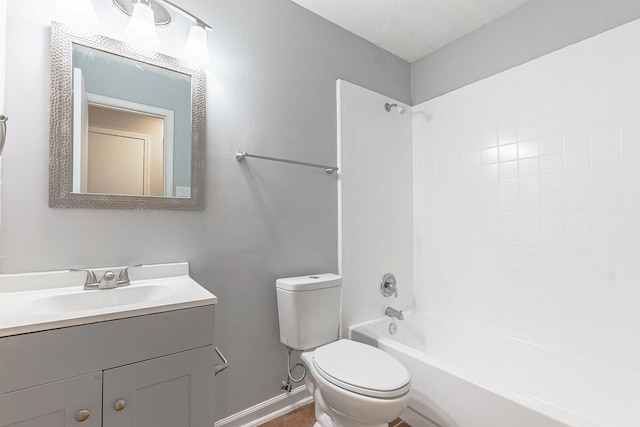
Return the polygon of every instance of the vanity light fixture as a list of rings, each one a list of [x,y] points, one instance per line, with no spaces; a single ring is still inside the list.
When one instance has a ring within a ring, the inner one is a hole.
[[[54,7],[58,14],[71,24],[83,26],[95,26],[98,22],[97,16],[92,4],[91,0],[57,0]]]
[[[118,9],[132,17],[126,31],[127,37],[131,38],[149,46],[151,42],[158,44],[155,26],[168,24],[171,20],[171,16],[164,6],[168,6],[171,9],[194,21],[194,25],[190,29],[189,35],[184,47],[183,55],[187,60],[200,63],[206,63],[210,62],[207,31],[211,31],[212,27],[182,8],[167,0],[112,0]],[[144,18],[144,21],[138,20]]]
[[[203,64],[210,62],[207,32],[212,30],[211,26],[179,6],[168,0],[112,0],[116,7],[131,18],[125,30],[125,35],[131,40],[147,47],[158,46],[159,40],[155,27],[171,23],[171,15],[165,6],[192,20],[194,24],[191,28],[186,42],[184,46],[183,55],[186,60]],[[70,24],[86,26],[98,24],[98,19],[91,0],[56,0],[55,8],[62,18]]]

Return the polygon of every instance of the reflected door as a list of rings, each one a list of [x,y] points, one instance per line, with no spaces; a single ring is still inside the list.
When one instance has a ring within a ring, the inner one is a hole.
[[[131,195],[143,195],[148,194],[149,186],[145,175],[148,175],[147,166],[148,136],[117,131],[109,129],[90,128],[88,142],[88,192],[93,193]]]

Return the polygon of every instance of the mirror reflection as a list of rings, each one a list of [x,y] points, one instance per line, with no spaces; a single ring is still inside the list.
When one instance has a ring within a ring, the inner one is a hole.
[[[191,76],[178,72],[74,43],[72,49],[73,122],[72,143],[72,193],[106,194],[140,196],[190,197],[192,120]]]

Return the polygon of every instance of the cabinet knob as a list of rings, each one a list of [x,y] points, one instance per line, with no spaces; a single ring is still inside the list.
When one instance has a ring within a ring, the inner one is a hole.
[[[120,399],[116,401],[115,402],[113,406],[113,407],[115,411],[121,411],[126,408],[127,404],[126,400],[122,399]]]
[[[75,420],[78,422],[83,422],[89,418],[90,416],[90,411],[86,409],[82,409],[77,412],[75,416]]]

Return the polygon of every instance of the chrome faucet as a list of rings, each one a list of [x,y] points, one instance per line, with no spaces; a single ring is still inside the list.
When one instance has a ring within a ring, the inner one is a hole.
[[[402,310],[397,310],[389,306],[388,305],[385,309],[385,315],[400,320],[404,320],[404,318]]]
[[[98,282],[96,275],[93,271],[86,269],[72,269],[69,271],[82,271],[86,272],[85,283],[83,289],[86,290],[92,290],[99,289],[101,290],[127,286],[131,283],[128,274],[128,269],[134,267],[141,267],[142,263],[134,266],[129,266],[122,269],[116,279],[115,273],[111,270],[106,271],[101,279]]]
[[[128,269],[131,268],[140,267],[143,265],[141,264],[136,264],[138,265],[129,266],[122,269],[118,276],[118,277],[116,282],[118,287],[126,286],[130,285],[130,280],[128,274]]]
[[[90,270],[84,269],[70,269],[70,271],[75,272],[82,272],[82,271],[86,272],[86,276],[83,290],[90,290],[99,289],[99,284],[96,276],[94,272]]]

